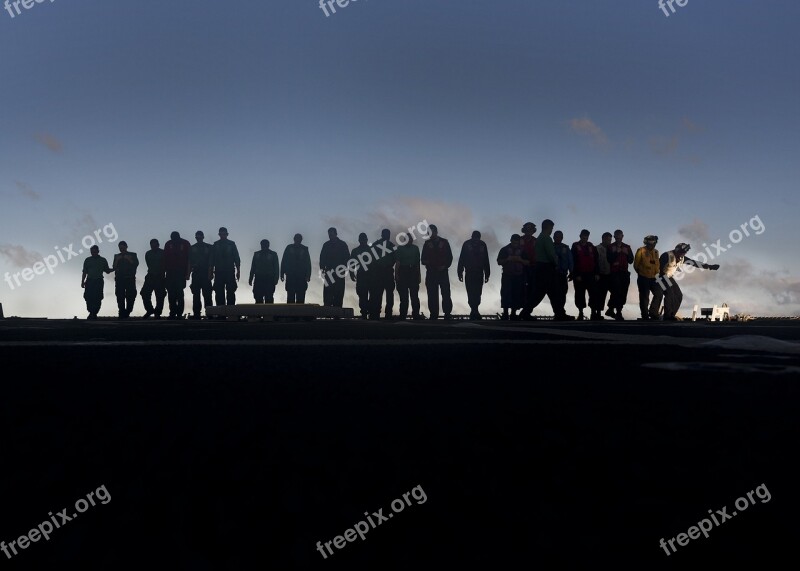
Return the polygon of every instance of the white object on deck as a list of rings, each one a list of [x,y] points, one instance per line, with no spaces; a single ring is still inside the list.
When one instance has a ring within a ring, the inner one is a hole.
[[[223,316],[236,318],[245,317],[261,317],[270,321],[277,317],[314,319],[319,317],[336,318],[354,318],[354,312],[352,308],[323,307],[317,304],[238,304],[227,306],[211,306],[206,308],[206,315],[212,317]]]

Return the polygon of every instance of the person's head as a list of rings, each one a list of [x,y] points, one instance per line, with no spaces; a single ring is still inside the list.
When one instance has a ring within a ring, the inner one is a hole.
[[[411,232],[406,232],[405,235],[406,236],[405,245],[408,245],[413,244],[413,234],[409,233]]]
[[[436,225],[432,224],[429,225],[430,234],[430,238],[433,239],[438,238],[438,229]]]
[[[330,228],[329,228],[327,232],[328,232],[329,239],[333,239],[337,237],[337,232],[336,228],[332,227]]]
[[[156,250],[159,248],[160,244],[158,240],[156,239],[151,239],[150,244],[150,246],[152,250]]]
[[[478,231],[476,230],[472,232],[471,238],[474,240],[480,240],[481,236],[481,233]]]
[[[300,233],[298,233],[294,235],[293,240],[295,245],[299,245],[302,243],[303,237]]]
[[[556,231],[553,235],[553,237],[554,243],[559,244],[563,242],[563,232],[561,231]]]
[[[270,245],[270,244],[269,240],[265,239],[263,239],[260,241],[261,249],[264,251],[268,250]]]
[[[91,256],[98,256],[99,254],[99,248],[97,245],[93,245],[92,247],[91,245],[90,252]]]
[[[535,224],[531,222],[526,222],[522,227],[521,231],[524,235],[529,236],[533,235],[536,232],[537,228]]]
[[[675,246],[674,253],[677,257],[683,258],[687,254],[690,249],[690,245],[687,243],[680,243]]]
[[[359,244],[364,245],[368,244],[368,237],[366,233],[363,232],[358,235]]]
[[[645,237],[643,242],[647,250],[654,250],[658,241],[658,237],[654,235],[649,235]]]
[[[552,232],[554,227],[554,223],[553,221],[549,219],[545,219],[542,223],[542,233],[543,233],[547,235],[551,235]]]
[[[197,243],[202,243],[204,240],[204,234],[203,232],[198,230],[195,234],[195,236]]]
[[[389,229],[383,229],[381,232],[381,238],[388,241],[390,239],[391,233]]]
[[[590,231],[586,229],[583,229],[580,233],[580,242],[585,244],[588,240],[590,235]]]
[[[223,227],[220,227],[218,233],[219,238],[223,240],[227,239],[228,233],[227,228]]]
[[[512,234],[511,238],[510,239],[510,245],[513,247],[519,247],[521,238],[522,237],[518,234]]]
[[[174,240],[179,240],[180,238],[180,233],[177,231],[173,231],[170,236],[171,239]]]
[[[610,245],[612,240],[612,234],[608,232],[606,232],[602,234],[602,243],[605,247],[606,246]]]
[[[624,235],[622,230],[619,229],[615,230],[615,231],[613,236],[615,241],[618,243],[622,243],[622,242]]]
[[[126,242],[125,241],[121,241],[118,243],[119,251],[122,253],[126,253],[128,249],[128,246]]]

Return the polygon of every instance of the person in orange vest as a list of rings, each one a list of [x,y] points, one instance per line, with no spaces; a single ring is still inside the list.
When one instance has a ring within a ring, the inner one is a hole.
[[[639,302],[642,321],[659,319],[659,310],[663,297],[663,293],[656,281],[660,269],[659,260],[659,253],[656,247],[658,237],[654,235],[648,235],[643,239],[644,246],[637,249],[634,258],[634,269],[637,274],[637,286],[639,293]],[[649,299],[652,293],[652,301]]]
[[[624,235],[622,230],[617,229],[614,233],[614,242],[607,247],[607,258],[610,265],[610,293],[609,308],[605,314],[617,320],[624,320],[622,309],[625,305],[630,284],[630,273],[628,266],[633,263],[634,259],[631,247],[622,241]]]
[[[574,268],[573,272],[574,296],[575,304],[579,311],[578,320],[585,320],[584,311],[587,304],[586,299],[587,291],[592,320],[602,320],[602,303],[598,307],[597,298],[600,267],[597,248],[589,241],[590,231],[584,228],[580,233],[580,240],[572,244],[571,250]]]

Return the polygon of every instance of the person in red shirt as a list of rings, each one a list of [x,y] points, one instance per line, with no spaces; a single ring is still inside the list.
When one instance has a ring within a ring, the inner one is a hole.
[[[586,304],[586,294],[588,294],[592,320],[602,319],[600,313],[602,309],[602,303],[598,306],[597,300],[598,296],[598,285],[600,268],[597,249],[588,239],[590,235],[590,230],[584,229],[580,233],[580,240],[572,244],[571,250],[574,267],[573,273],[574,297],[575,304],[579,311],[578,320],[585,320],[584,311]]]
[[[164,255],[165,283],[168,295],[169,311],[169,319],[181,319],[184,311],[184,292],[191,270],[189,262],[189,254],[191,245],[188,240],[182,239],[178,231],[172,231],[170,240],[164,245]]]

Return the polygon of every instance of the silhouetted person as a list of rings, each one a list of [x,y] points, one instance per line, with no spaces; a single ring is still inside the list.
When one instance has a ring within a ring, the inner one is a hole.
[[[86,258],[84,261],[81,282],[81,287],[85,289],[83,296],[86,302],[89,320],[95,320],[100,310],[103,297],[104,282],[103,273],[109,274],[114,270],[109,267],[108,262],[105,258],[99,256],[99,246],[93,245],[90,249],[91,256]]]
[[[554,243],[551,236],[554,225],[553,221],[547,219],[542,222],[542,229],[536,243],[536,262],[535,269],[536,295],[533,301],[534,309],[547,296],[553,309],[555,321],[563,321],[572,320],[575,318],[566,314],[558,289],[558,284],[556,272],[558,265],[558,258],[555,251]]]
[[[137,254],[128,251],[128,244],[124,241],[120,241],[118,245],[120,252],[114,256],[112,268],[115,272],[115,291],[118,307],[119,315],[119,319],[127,319],[131,314],[137,295],[135,278],[136,270],[139,264]]]
[[[573,258],[569,247],[563,243],[563,232],[557,230],[553,235],[554,247],[558,261],[556,271],[556,275],[555,279],[556,283],[555,292],[558,296],[557,301],[558,305],[563,308],[565,306],[568,292],[568,282],[572,279],[573,265]]]
[[[279,263],[277,253],[269,249],[270,244],[268,240],[264,239],[260,241],[261,250],[255,252],[253,256],[249,278],[249,285],[253,287],[254,279],[253,295],[257,304],[263,303],[274,304],[274,293],[280,276]]]
[[[479,308],[481,301],[482,291],[484,283],[488,283],[490,276],[490,265],[487,245],[480,239],[482,234],[478,231],[473,231],[471,239],[463,243],[457,266],[457,273],[459,281],[465,281],[469,305],[471,309],[470,319],[477,320],[481,319]]]
[[[598,254],[599,276],[596,291],[597,308],[599,312],[596,316],[594,312],[595,307],[592,307],[593,311],[593,319],[598,320],[604,320],[602,313],[603,308],[606,302],[606,298],[610,288],[610,265],[607,254],[609,245],[611,245],[612,237],[611,233],[606,232],[601,235],[601,243],[596,246]],[[609,311],[611,306],[609,300]]]
[[[442,308],[445,319],[450,319],[453,306],[448,271],[453,261],[453,255],[449,242],[438,235],[438,228],[434,225],[429,225],[430,236],[423,246],[421,256],[421,264],[426,266],[426,277],[425,281],[427,290],[429,311],[431,320],[438,319],[439,311],[439,290],[441,290],[442,302]]]
[[[526,277],[525,270],[530,264],[525,249],[521,247],[520,234],[513,234],[508,245],[501,248],[498,254],[497,262],[503,269],[501,280],[501,306],[503,310],[502,320],[509,320],[509,309],[511,313],[510,320],[518,320],[517,310],[523,308],[525,301],[525,281]]]
[[[235,293],[238,287],[237,283],[240,278],[240,256],[236,244],[228,238],[228,232],[225,227],[221,227],[218,233],[219,239],[213,245],[210,262],[209,278],[214,277],[213,289],[215,290],[216,306],[235,305]]]
[[[373,243],[371,249],[373,257],[369,270],[370,291],[369,295],[370,309],[370,319],[376,320],[380,318],[381,308],[384,292],[386,296],[385,315],[386,319],[391,318],[393,313],[395,284],[394,279],[395,253],[396,246],[390,240],[391,232],[387,229],[383,229],[381,233],[381,239]]]
[[[421,281],[420,250],[413,242],[413,237],[411,233],[405,233],[406,240],[404,244],[398,246],[396,250],[396,282],[399,299],[399,318],[403,320],[407,319],[408,314],[409,296],[411,300],[412,316],[415,320],[421,319],[420,310],[419,289]],[[397,242],[401,242],[400,235]]]
[[[524,279],[525,285],[523,310],[520,315],[522,320],[533,320],[532,311],[534,306],[533,302],[536,296],[535,275],[536,249],[536,238],[534,235],[537,230],[536,224],[530,222],[526,222],[521,229],[520,245],[526,253],[529,264],[524,267]]]
[[[162,314],[166,295],[164,259],[164,252],[159,246],[159,241],[153,238],[150,242],[151,249],[145,254],[145,259],[147,270],[143,286],[140,292],[146,313],[142,319],[146,319],[154,315],[156,319],[160,319]],[[152,295],[155,294],[156,300],[155,308],[152,303]]]
[[[369,280],[369,265],[373,258],[366,233],[359,233],[359,245],[351,251],[349,264],[351,281],[356,282],[356,291],[358,298],[361,317],[365,319],[368,318],[370,306],[369,301],[369,291],[370,287]]]
[[[311,261],[308,248],[302,244],[302,234],[294,234],[294,242],[285,248],[280,265],[280,275],[281,281],[285,281],[287,294],[287,303],[296,303],[301,304],[305,302],[305,296],[311,277]]]
[[[211,261],[213,246],[204,242],[204,233],[198,230],[195,235],[196,241],[190,248],[189,260],[191,271],[191,283],[190,288],[193,294],[193,314],[192,319],[201,319],[203,306],[208,307],[213,305],[212,296],[212,283],[210,277]]]
[[[664,321],[675,321],[681,319],[677,316],[683,297],[682,292],[674,276],[676,272],[682,271],[685,264],[703,269],[718,270],[720,265],[710,265],[698,262],[685,256],[690,248],[690,244],[680,243],[674,249],[665,253],[660,256],[660,272],[657,281],[664,290]]]
[[[324,280],[323,295],[324,306],[331,307],[342,307],[347,274],[345,269],[350,258],[350,250],[346,243],[338,238],[337,230],[331,226],[328,230],[329,240],[323,246],[320,255],[319,266]]]
[[[191,245],[188,240],[181,238],[179,232],[173,230],[170,240],[165,244],[164,251],[165,284],[167,290],[169,306],[169,319],[182,319],[185,307],[184,295],[186,284],[191,272],[189,259]]]
[[[639,303],[642,320],[659,320],[659,310],[663,297],[663,292],[655,280],[660,271],[659,253],[656,247],[658,236],[649,235],[644,238],[644,245],[637,250],[634,256],[634,269],[637,273],[637,287],[639,294]],[[652,293],[652,301],[649,300]]]
[[[579,311],[577,320],[585,320],[584,310],[587,305],[587,293],[592,320],[603,320],[602,314],[603,304],[598,302],[598,290],[600,275],[599,255],[596,247],[589,241],[590,231],[584,228],[580,233],[580,239],[572,244],[571,251],[574,268],[573,272],[574,302]]]
[[[607,247],[607,256],[610,266],[610,294],[609,309],[606,314],[618,320],[624,320],[621,309],[625,306],[630,283],[630,272],[628,266],[634,262],[634,256],[631,247],[622,241],[624,235],[622,231],[618,229],[614,232],[614,242]]]

